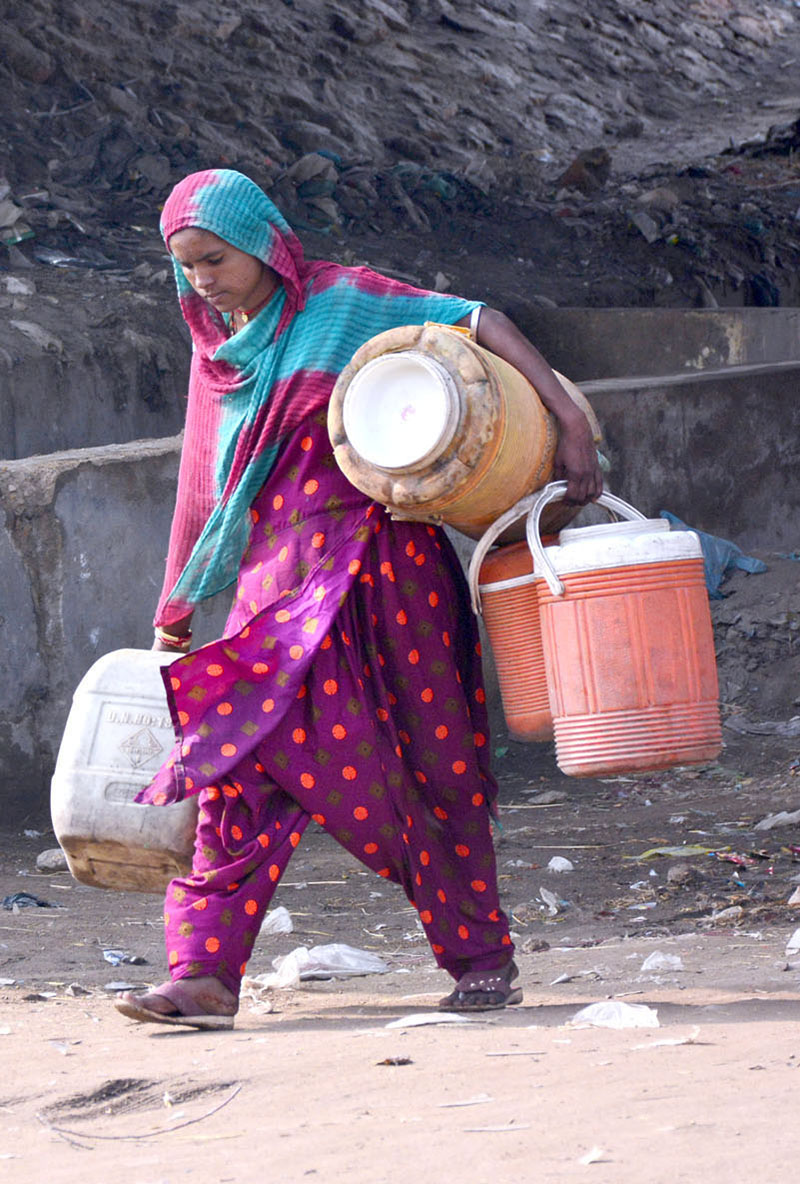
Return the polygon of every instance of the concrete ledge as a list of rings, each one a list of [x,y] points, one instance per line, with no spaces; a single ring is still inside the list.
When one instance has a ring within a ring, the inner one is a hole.
[[[521,303],[508,310],[552,365],[574,381],[631,375],[658,375],[747,364],[769,363],[797,359],[800,334],[800,308],[736,308],[688,310],[677,308],[543,308]]]
[[[152,617],[162,577],[178,467],[180,436],[0,463],[0,729],[0,785],[8,818],[41,813],[48,800],[49,782],[75,686],[92,663],[107,651],[128,647],[149,648],[152,640]],[[213,635],[228,607],[222,596],[198,616],[199,635]]]

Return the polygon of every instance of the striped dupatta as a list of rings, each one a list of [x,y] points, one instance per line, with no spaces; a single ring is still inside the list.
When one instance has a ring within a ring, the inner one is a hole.
[[[431,320],[451,324],[468,315],[479,303],[410,287],[366,269],[305,260],[299,240],[266,194],[252,181],[233,170],[210,170],[190,175],[174,188],[164,207],[160,226],[166,243],[176,231],[190,227],[207,230],[270,266],[283,282],[267,305],[232,337],[226,319],[193,290],[176,259],[173,263],[182,311],[192,335],[193,349],[185,433],[164,584],[154,623],[166,627],[188,615],[196,603],[219,592],[234,581],[249,537],[251,504],[268,477],[283,444],[306,417],[326,404],[339,373],[365,341],[386,329]]]

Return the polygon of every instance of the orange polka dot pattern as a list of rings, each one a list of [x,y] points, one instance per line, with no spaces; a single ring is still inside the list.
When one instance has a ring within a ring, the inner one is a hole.
[[[192,875],[169,886],[165,913],[168,960],[173,978],[214,973],[234,992],[280,878],[311,817],[376,874],[399,883],[417,909],[438,963],[454,974],[502,966],[513,953],[506,919],[500,908],[489,811],[497,790],[488,768],[488,734],[477,634],[458,560],[442,532],[418,523],[394,522],[349,485],[332,460],[323,414],[301,424],[253,506],[251,538],[224,638],[178,660],[170,666],[173,718],[180,722],[179,747],[143,796],[144,801],[172,800],[186,792],[200,792],[200,817]]]

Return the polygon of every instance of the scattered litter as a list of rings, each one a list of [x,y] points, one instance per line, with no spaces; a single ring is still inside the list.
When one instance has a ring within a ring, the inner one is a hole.
[[[141,985],[122,980],[118,980],[105,984],[104,990],[111,992],[119,992],[124,991],[135,990]]]
[[[23,833],[25,837],[33,839],[41,837],[42,832],[38,830],[34,829],[24,829]]]
[[[716,921],[725,920],[736,920],[744,916],[745,909],[740,905],[732,905],[717,911],[712,912],[712,920]]]
[[[444,1011],[412,1013],[389,1022],[385,1026],[390,1029],[398,1029],[429,1025],[446,1024],[461,1024],[474,1022],[471,1017]]]
[[[662,846],[650,848],[638,855],[624,855],[624,859],[644,860],[660,856],[680,858],[710,854],[714,848],[697,845],[688,845],[684,846]]]
[[[616,1029],[635,1028],[653,1028],[660,1027],[656,1010],[643,1004],[630,1004],[613,1000],[591,1004],[577,1012],[570,1021],[570,1026],[580,1026],[584,1025]]]
[[[84,246],[74,253],[62,250],[42,246],[34,248],[33,255],[36,260],[51,266],[71,268],[108,269],[116,267],[114,261],[95,248]]]
[[[540,897],[546,907],[548,916],[553,917],[557,915],[559,911],[559,901],[555,894],[545,887],[540,887],[539,892]]]
[[[749,867],[756,866],[759,858],[767,858],[766,854],[756,853],[749,855],[725,850],[709,852],[713,857],[722,862],[729,862],[740,867]]]
[[[93,993],[78,983],[70,983],[65,990],[65,994],[72,997],[87,996],[91,995]]]
[[[485,1056],[496,1057],[525,1056],[533,1056],[537,1057],[547,1055],[542,1050],[513,1050],[511,1051],[491,1051],[486,1053]]]
[[[494,1100],[489,1094],[481,1094],[472,1098],[461,1101],[456,1101],[441,1103],[437,1104],[438,1108],[451,1108],[464,1107],[494,1102]]]
[[[745,556],[739,547],[730,541],[706,533],[686,524],[669,511],[661,510],[659,516],[667,520],[672,530],[691,530],[698,536],[703,554],[705,582],[710,599],[723,599],[725,594],[718,590],[728,574],[737,568],[752,574],[767,572],[767,565],[761,560]]]
[[[387,973],[390,969],[387,963],[375,954],[339,943],[311,947],[298,947],[287,955],[273,959],[274,974],[259,974],[244,981],[254,990],[281,989],[294,989],[302,981]]]
[[[246,1000],[250,1003],[252,1011],[260,1015],[271,1014],[275,1009],[275,1003],[265,993],[266,989],[256,985],[254,980],[246,977],[242,981],[240,992],[242,1000]]]
[[[30,893],[24,892],[18,892],[5,896],[2,901],[2,907],[7,910],[17,912],[21,909],[29,907],[46,908],[51,908],[55,909],[63,907],[40,898]]]
[[[403,1066],[410,1065],[414,1063],[412,1059],[408,1057],[388,1057],[376,1063],[376,1065],[381,1066]]]
[[[680,956],[661,952],[662,951],[653,951],[644,961],[641,967],[641,971],[645,972],[654,971],[683,971],[684,967]]]
[[[569,859],[559,856],[553,856],[548,863],[547,870],[557,873],[566,873],[574,870],[574,865]]]
[[[48,1044],[62,1055],[65,1056],[70,1055],[70,1048],[75,1045],[78,1045],[82,1042],[78,1039],[68,1040],[57,1040],[54,1039],[48,1040]]]
[[[7,1035],[11,1034],[12,1030],[9,1026],[2,1026],[0,1029],[0,1035]]]
[[[564,973],[560,975],[549,984],[550,986],[563,984],[575,981],[581,978],[603,981],[603,976],[598,969],[593,968],[572,973]]]
[[[112,965],[117,966],[123,964],[142,965],[147,963],[147,960],[142,956],[115,949],[103,949],[103,958]]]
[[[793,892],[787,901],[787,905],[791,907],[796,907],[800,906],[800,886],[793,891]]]
[[[292,932],[294,927],[289,911],[282,905],[267,913],[262,924],[260,932],[263,935],[287,934]]]
[[[12,986],[16,984],[16,980],[13,978],[4,977],[0,979],[0,987],[5,987]]]
[[[794,956],[800,953],[800,928],[797,928],[788,940],[785,953],[787,957]]]
[[[690,1034],[684,1037],[666,1038],[632,1046],[633,1050],[637,1050],[661,1047],[672,1047],[696,1044],[705,1044],[710,1042],[699,1041],[700,1027],[694,1026]]]
[[[606,1153],[601,1147],[594,1147],[577,1161],[582,1165],[591,1165],[596,1163],[607,1162]]]
[[[471,1128],[464,1128],[464,1133],[502,1133],[526,1130],[530,1129],[530,1124],[517,1124],[513,1122],[505,1125],[499,1125]]]
[[[789,825],[800,823],[800,810],[796,810],[791,813],[784,811],[769,815],[756,823],[753,829],[756,831],[766,831],[780,826]]]

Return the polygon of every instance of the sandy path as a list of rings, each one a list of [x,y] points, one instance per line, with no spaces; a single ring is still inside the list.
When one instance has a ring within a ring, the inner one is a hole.
[[[568,1026],[579,1006],[610,994],[605,983],[592,993],[575,984],[528,991],[529,1002],[518,1008],[460,1025],[388,1029],[391,1019],[430,1008],[444,984],[438,973],[419,972],[315,986],[274,996],[276,1011],[262,1016],[247,1004],[232,1033],[203,1033],[131,1024],[116,1013],[107,995],[31,1000],[22,989],[6,989],[0,997],[0,1047],[8,1074],[0,1091],[0,1169],[7,1184],[85,1180],[169,1184],[185,1179],[248,1182],[267,1178],[287,1184],[315,1178],[351,1184],[393,1184],[412,1179],[495,1184],[500,1181],[590,1179],[596,1184],[752,1179],[767,1183],[791,1179],[800,1149],[796,1116],[800,1090],[800,994],[768,986],[748,992],[630,981],[628,999],[658,1008],[660,1028],[618,1031]],[[603,953],[619,961],[633,952],[626,945]],[[534,958],[527,958],[522,971],[530,981]]]

